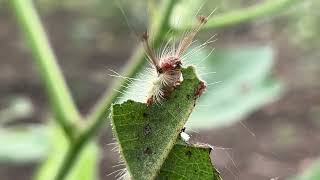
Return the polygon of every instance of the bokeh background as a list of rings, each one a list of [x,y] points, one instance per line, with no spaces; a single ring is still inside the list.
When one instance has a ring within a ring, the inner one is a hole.
[[[288,179],[303,174],[315,165],[320,154],[320,54],[319,50],[320,40],[320,2],[316,0],[306,0],[295,4],[280,12],[243,23],[211,31],[200,32],[198,41],[203,42],[216,33],[217,40],[195,56],[205,57],[214,46],[216,50],[206,60],[204,72],[217,72],[213,74],[206,74],[204,78],[210,83],[219,82],[210,86],[201,103],[193,115],[189,123],[193,141],[208,143],[216,147],[211,154],[213,161],[225,180],[247,180]],[[128,23],[125,19],[117,4],[107,0],[84,0],[80,1],[70,0],[61,1],[51,0],[36,0],[35,3],[69,86],[81,113],[87,113],[115,79],[109,76],[111,68],[119,73],[139,44],[134,32],[142,33],[147,27],[148,21],[147,1],[121,1],[120,5],[127,15]],[[52,115],[39,75],[13,15],[6,1],[1,1],[0,14],[0,180],[20,180],[31,179],[49,155],[54,144],[47,128]],[[100,179],[116,179],[113,175],[107,176],[117,169],[118,154],[113,152],[108,144],[113,142],[109,123],[106,116],[105,127],[99,136],[99,150],[94,150],[97,172]],[[218,14],[252,6],[264,2],[263,0],[214,0],[207,2],[200,12],[207,14],[217,7],[215,14]],[[184,1],[174,12],[174,17],[181,17],[183,22],[194,21],[185,15],[189,1]],[[195,12],[197,8],[189,11]]]

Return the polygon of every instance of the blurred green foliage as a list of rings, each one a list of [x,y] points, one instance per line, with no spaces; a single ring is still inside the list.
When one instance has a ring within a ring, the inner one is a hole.
[[[34,111],[34,107],[30,99],[26,97],[20,96],[16,96],[14,97],[8,98],[8,100],[4,102],[9,105],[7,105],[1,109],[0,110],[0,126],[14,121],[18,119],[30,117]]]
[[[218,127],[228,125],[242,119],[252,112],[260,108],[266,104],[276,100],[279,96],[282,90],[282,85],[272,74],[272,70],[274,62],[274,56],[273,49],[267,46],[267,47],[245,47],[237,49],[217,50],[208,57],[209,52],[205,49],[196,53],[192,58],[192,62],[202,67],[200,75],[204,73],[203,77],[209,85],[207,90],[201,99],[196,111],[191,115],[190,120],[186,125],[195,128],[207,128]],[[210,72],[215,72],[214,74],[210,74]],[[196,62],[202,60],[202,62]]]
[[[0,128],[0,163],[23,163],[36,162],[45,159],[49,150],[49,144],[47,131],[47,127],[40,125],[20,125],[18,126],[9,128],[1,127]]]
[[[306,50],[311,51],[318,48],[320,45],[320,20],[319,22],[320,16],[320,10],[319,12],[320,5],[320,1],[318,0],[310,0],[303,3],[302,3],[294,9],[292,10],[294,11],[289,18],[289,28],[288,30],[294,42]]]
[[[297,177],[291,179],[294,180],[319,180],[320,178],[320,160],[315,160],[317,161],[314,161],[312,165],[305,170],[305,172],[304,172],[300,175]]]

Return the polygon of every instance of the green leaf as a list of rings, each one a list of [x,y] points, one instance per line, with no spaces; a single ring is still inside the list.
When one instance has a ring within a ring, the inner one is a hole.
[[[211,162],[210,155],[211,150],[212,150],[209,146],[205,145],[190,145],[183,143],[177,143],[173,148],[165,162],[161,168],[159,175],[156,179],[159,180],[175,179],[184,180],[200,179],[203,180],[222,180],[217,170],[213,166]]]
[[[25,118],[30,117],[34,110],[33,104],[29,98],[22,96],[16,96],[14,97],[9,99],[9,100],[8,104],[6,108],[0,109],[0,125],[3,124],[22,118]]]
[[[295,180],[319,180],[320,178],[320,160],[316,161],[315,162],[309,169],[308,169],[300,175],[297,177],[292,179]]]
[[[202,50],[198,52],[191,58],[189,63],[200,64],[201,67],[205,67],[200,74],[207,74],[202,76],[202,77],[209,85],[206,91],[201,99],[198,107],[191,116],[187,126],[194,128],[210,128],[228,125],[242,119],[250,113],[260,108],[266,104],[276,100],[282,92],[282,84],[273,77],[271,73],[273,65],[274,54],[272,48],[268,47],[253,47],[251,48],[247,48],[224,50],[217,50],[205,60],[203,60],[209,53],[207,50]],[[218,81],[222,81],[219,83],[211,85],[210,84]],[[208,74],[208,72],[217,72],[214,74]]]
[[[144,103],[140,103],[129,100],[121,104],[114,104],[112,107],[112,122],[114,134],[119,144],[121,154],[126,164],[126,166],[130,174],[133,179],[154,179],[157,175],[161,167],[175,143],[178,136],[185,124],[195,104],[196,99],[195,94],[199,86],[200,81],[195,74],[195,70],[192,66],[182,70],[183,76],[183,81],[179,87],[173,91],[169,98],[159,104],[155,103],[150,106]]]
[[[47,141],[47,135],[45,126],[35,125],[29,125],[29,126],[5,128],[0,128],[0,163],[24,163],[38,161],[45,157],[47,154],[49,145]]]
[[[63,161],[66,153],[68,149],[68,140],[59,127],[54,125],[50,127],[51,142],[52,142],[49,156],[39,169],[36,175],[35,179],[40,180],[53,180],[57,174],[58,169]],[[79,156],[79,158],[72,168],[72,170],[67,177],[66,180],[92,180],[97,179],[97,173],[98,151],[98,147],[96,143],[92,142],[86,145]]]

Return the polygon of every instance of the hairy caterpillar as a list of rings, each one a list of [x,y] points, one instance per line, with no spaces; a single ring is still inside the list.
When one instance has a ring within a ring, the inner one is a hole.
[[[173,42],[173,47],[170,49],[163,49],[162,53],[157,56],[154,50],[149,44],[148,40],[149,38],[148,33],[144,33],[142,37],[143,42],[147,56],[149,61],[152,65],[152,67],[157,74],[157,79],[153,82],[153,86],[149,92],[149,97],[147,100],[147,104],[151,104],[154,102],[159,102],[169,96],[174,89],[178,86],[183,79],[182,78],[181,70],[183,62],[183,55],[192,43],[196,35],[204,24],[208,21],[208,17],[202,16],[198,16],[198,23],[179,43],[177,48]],[[203,93],[206,87],[204,81],[199,87],[196,95],[199,96]]]
[[[134,33],[142,43],[147,59],[151,66],[143,68],[135,77],[126,77],[112,70],[110,76],[125,79],[126,81],[122,86],[121,90],[113,89],[123,95],[117,98],[119,103],[129,99],[140,102],[146,103],[150,105],[154,103],[161,104],[162,101],[169,97],[171,93],[183,80],[181,72],[182,66],[186,66],[195,65],[200,72],[199,76],[213,74],[214,72],[208,72],[207,67],[200,67],[199,65],[203,63],[211,54],[214,50],[214,48],[207,54],[203,57],[190,58],[196,55],[208,45],[216,41],[214,40],[215,35],[211,36],[208,40],[201,44],[197,45],[195,38],[198,33],[207,22],[216,10],[216,7],[208,16],[198,15],[204,4],[201,5],[194,16],[197,21],[190,29],[183,33],[183,35],[180,41],[175,41],[175,35],[170,36],[170,29],[162,39],[163,39],[161,47],[155,49],[151,43],[149,33],[145,32],[140,36],[134,29],[120,3],[119,2],[118,6],[128,26]],[[197,97],[201,96],[208,86],[218,83],[216,82],[207,84],[203,81],[199,86],[195,96]],[[177,27],[181,19],[177,18],[173,24]]]

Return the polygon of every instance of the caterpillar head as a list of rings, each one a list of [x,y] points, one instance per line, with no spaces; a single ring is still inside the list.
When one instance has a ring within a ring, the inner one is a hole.
[[[182,79],[182,75],[181,71],[183,54],[187,51],[194,39],[196,35],[204,24],[207,22],[207,17],[200,16],[196,19],[198,19],[198,24],[192,28],[190,32],[185,35],[180,41],[177,48],[172,48],[172,50],[167,53],[162,54],[161,57],[157,57],[154,49],[152,49],[148,41],[149,37],[148,33],[146,31],[142,36],[142,38],[146,53],[150,62],[156,71],[158,75],[158,80],[157,87],[152,87],[150,98],[147,100],[147,104],[151,104],[155,101],[159,101],[160,99],[164,99],[169,96],[174,89],[181,83]],[[204,88],[200,88],[200,92],[204,90]],[[201,92],[198,94],[200,95],[203,93]]]
[[[158,72],[159,74],[164,73],[168,71],[176,70],[180,70],[182,66],[182,63],[180,59],[176,57],[172,56],[168,56],[170,57],[166,57],[162,59],[160,59],[159,69]]]

